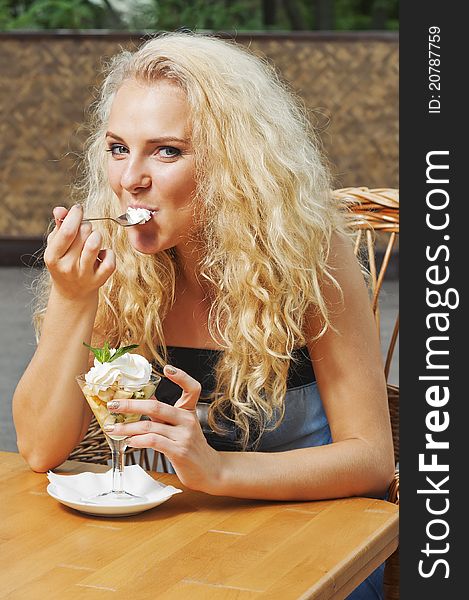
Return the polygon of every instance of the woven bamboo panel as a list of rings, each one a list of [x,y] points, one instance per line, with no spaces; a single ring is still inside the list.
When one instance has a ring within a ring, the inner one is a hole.
[[[251,48],[264,53],[278,68],[283,76],[303,99],[313,124],[318,128],[335,177],[334,187],[359,186],[365,181],[370,187],[398,187],[398,42],[359,39],[339,41],[335,40],[253,40]]]
[[[0,38],[0,155],[2,160],[0,230],[0,236],[41,236],[46,229],[52,206],[59,204],[69,205],[69,186],[76,175],[77,155],[81,150],[85,135],[79,128],[99,80],[102,60],[118,51],[120,47],[137,46],[127,35],[107,37],[103,35],[94,36],[12,35],[2,34]],[[335,187],[356,186],[365,181],[370,187],[388,186],[397,187],[398,120],[397,109],[398,79],[398,54],[397,37],[332,39],[315,36],[253,36],[239,37],[239,41],[273,62],[283,77],[303,99],[313,121],[320,131],[326,153],[331,163],[335,177]]]

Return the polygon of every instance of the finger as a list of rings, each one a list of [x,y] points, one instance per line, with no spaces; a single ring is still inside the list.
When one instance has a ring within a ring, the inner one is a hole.
[[[96,282],[99,286],[103,285],[116,269],[116,260],[115,253],[109,249],[100,249],[102,238],[99,232],[93,231],[84,244],[80,259],[80,268],[83,273],[96,275]]]
[[[163,423],[148,420],[144,420],[133,423],[108,425],[104,426],[103,428],[106,433],[111,433],[117,436],[139,436],[149,434],[157,434],[169,439],[176,441],[176,427]]]
[[[163,436],[156,434],[145,434],[143,435],[137,435],[126,440],[127,446],[134,448],[151,448],[158,452],[160,452],[167,456],[171,460],[170,456],[174,449],[174,442]]]
[[[53,222],[55,226],[51,231],[52,225],[51,221],[49,229],[50,232],[47,237],[47,244],[49,245],[60,227],[63,220],[68,213],[68,209],[64,207],[54,207],[53,211]]]
[[[102,281],[104,283],[116,269],[116,258],[115,254],[112,250],[108,249],[103,249],[99,251],[95,265],[95,271],[98,275]]]
[[[95,230],[88,235],[81,250],[80,261],[80,270],[83,272],[88,271],[93,273],[96,266],[96,262],[101,249],[102,239],[101,233]]]
[[[176,402],[175,407],[179,408],[183,408],[187,410],[195,410],[202,389],[200,383],[185,372],[170,365],[166,365],[164,368],[164,374],[172,381],[182,388],[182,394],[178,401]]]
[[[55,219],[55,224],[57,228],[60,228],[62,222],[68,214],[69,210],[64,207],[60,206],[56,207],[54,207],[53,211],[54,221]]]
[[[53,238],[51,245],[51,250],[54,254],[56,256],[60,258],[65,255],[75,240],[79,230],[82,219],[82,208],[78,205],[73,206],[65,217],[59,228]]]
[[[137,414],[144,415],[155,421],[177,425],[182,424],[184,420],[184,412],[172,406],[159,401],[155,398],[144,400],[113,400],[107,403],[107,407],[112,413]]]
[[[92,230],[92,226],[88,223],[80,223],[76,236],[66,253],[62,258],[62,264],[66,269],[75,270],[79,272],[80,268],[80,260],[83,247]]]
[[[82,222],[79,227],[76,237],[69,249],[68,254],[72,255],[79,261],[83,247],[86,241],[92,232],[92,228],[91,224],[87,222],[85,223]]]

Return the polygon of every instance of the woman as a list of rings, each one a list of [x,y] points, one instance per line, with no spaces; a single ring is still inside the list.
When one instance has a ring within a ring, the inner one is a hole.
[[[184,485],[212,494],[275,500],[308,500],[359,495],[383,497],[393,474],[392,442],[380,350],[363,278],[348,238],[343,213],[331,200],[329,178],[302,110],[270,66],[238,46],[211,37],[178,33],[161,35],[145,43],[136,53],[121,52],[112,62],[94,111],[82,205],[54,208],[55,228],[49,236],[44,257],[47,268],[36,318],[40,339],[35,353],[14,394],[14,415],[20,451],[35,471],[45,471],[63,462],[86,433],[92,415],[73,378],[88,368],[90,357],[82,341],[94,345],[140,343],[138,351],[165,369],[155,402],[119,401],[119,412],[142,412],[151,420],[115,427],[115,432],[130,435],[129,445],[136,448],[148,447],[165,453]],[[130,207],[141,207],[155,212],[146,224],[124,229],[104,220],[93,228],[81,219],[85,216],[116,216]],[[361,598],[377,598],[368,586]]]

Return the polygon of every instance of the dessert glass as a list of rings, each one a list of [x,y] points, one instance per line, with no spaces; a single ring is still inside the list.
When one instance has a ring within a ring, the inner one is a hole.
[[[112,490],[84,499],[89,502],[102,504],[142,501],[143,497],[133,494],[123,489],[124,454],[127,444],[127,437],[104,432],[104,426],[115,424],[136,422],[140,420],[142,414],[124,414],[110,411],[107,406],[108,401],[120,399],[136,399],[140,400],[149,399],[154,393],[161,378],[153,375],[147,383],[137,390],[129,391],[115,383],[107,388],[102,387],[86,382],[84,374],[75,377],[88,403],[100,426],[111,449],[112,465]]]

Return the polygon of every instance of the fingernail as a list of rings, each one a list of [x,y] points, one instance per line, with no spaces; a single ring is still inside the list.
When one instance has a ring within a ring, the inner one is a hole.
[[[165,367],[165,371],[168,373],[173,375],[177,373],[177,369],[174,367],[170,365],[166,365]]]
[[[104,431],[107,432],[112,432],[114,429],[114,425],[104,425],[103,428]]]
[[[114,400],[107,403],[107,408],[112,410],[115,409],[119,408],[119,401]]]

